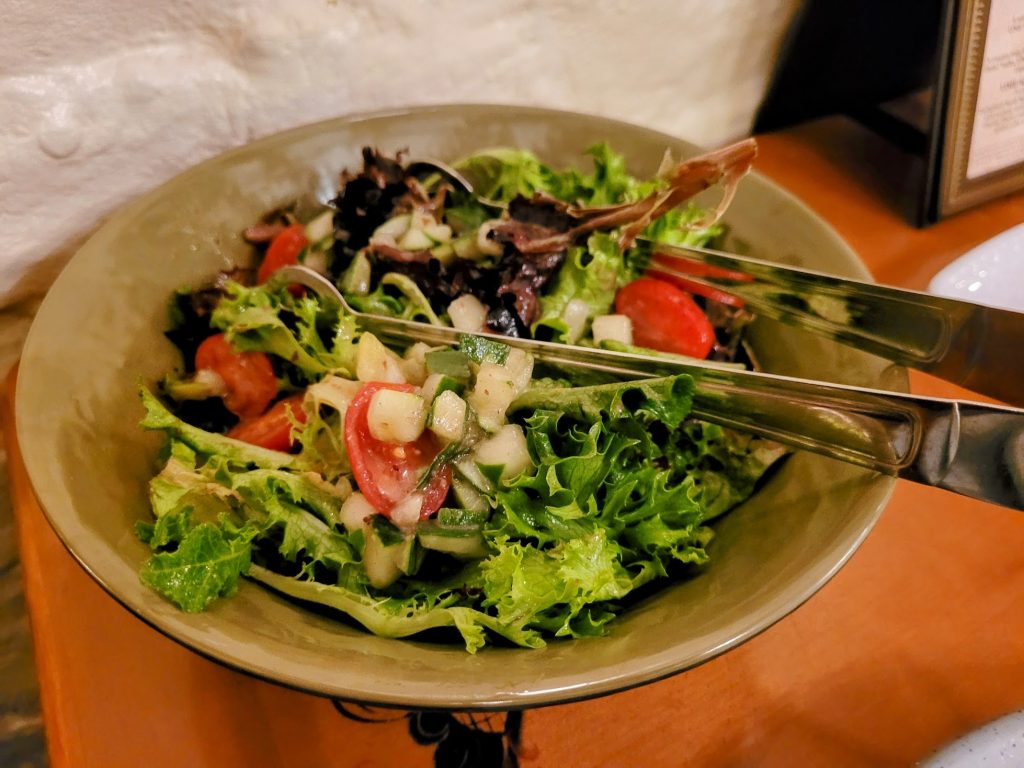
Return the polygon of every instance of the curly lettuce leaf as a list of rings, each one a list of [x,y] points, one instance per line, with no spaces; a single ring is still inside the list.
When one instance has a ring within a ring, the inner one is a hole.
[[[239,577],[248,572],[251,564],[251,542],[257,531],[254,527],[246,527],[232,534],[210,523],[201,523],[188,532],[174,551],[155,553],[141,570],[140,577],[143,583],[169,599],[186,612],[198,612],[204,610],[216,598],[229,596],[236,591]]]
[[[519,195],[530,197],[537,192],[551,193],[562,184],[558,174],[538,159],[534,153],[524,149],[500,147],[480,151],[456,163],[455,168],[469,177],[473,183],[475,194],[489,199],[507,203]]]
[[[694,247],[702,247],[710,245],[725,233],[724,224],[716,223],[706,227],[695,227],[694,225],[707,215],[707,211],[691,203],[685,208],[678,208],[670,211],[650,223],[642,234],[651,240],[671,245]]]
[[[515,399],[508,409],[510,415],[525,411],[549,411],[566,415],[580,421],[600,423],[604,414],[614,420],[660,421],[671,430],[681,424],[691,409],[694,383],[690,376],[679,375],[629,382],[570,388],[560,387],[530,389]]]
[[[603,530],[597,529],[585,536],[562,541],[552,548],[542,549],[506,540],[495,543],[499,551],[480,564],[484,577],[485,606],[494,607],[500,620],[506,624],[522,624],[543,629],[557,636],[577,636],[593,633],[614,614],[609,611],[594,612],[587,610],[592,604],[622,598],[634,588],[633,579],[622,565],[618,545],[606,538]]]
[[[588,310],[588,321],[611,310],[617,290],[626,280],[625,265],[615,238],[608,233],[598,232],[590,236],[585,247],[574,247],[570,249],[564,264],[560,268],[549,292],[540,297],[540,316],[531,329],[536,338],[540,329],[546,329],[547,334],[541,332],[541,336],[549,335],[553,341],[566,341],[569,328],[563,317],[566,306],[571,300],[580,300],[586,303]]]
[[[161,431],[185,444],[198,453],[208,456],[218,456],[236,465],[275,469],[292,467],[301,468],[302,462],[298,456],[256,446],[218,434],[209,432],[190,425],[172,414],[162,402],[143,385],[140,389],[140,397],[146,412],[140,424],[143,429]]]
[[[306,381],[313,381],[328,373],[340,373],[351,376],[354,372],[356,328],[354,319],[341,311],[340,307],[327,308],[312,296],[295,297],[284,287],[274,291],[262,285],[250,288],[232,283],[228,288],[228,295],[220,301],[211,318],[211,325],[224,332],[231,345],[242,351],[259,351],[275,356],[297,370]]]
[[[422,291],[410,277],[396,272],[387,272],[380,280],[376,288],[366,295],[346,294],[346,299],[355,310],[368,313],[396,317],[402,319],[423,322],[433,325],[443,325]]]
[[[535,473],[522,476],[493,494],[498,509],[485,528],[496,553],[480,565],[485,574],[485,605],[493,606],[502,618],[559,635],[597,634],[618,609],[616,602],[641,585],[668,572],[669,563],[700,564],[707,560],[705,548],[711,538],[693,481],[674,471],[661,447],[666,437],[683,424],[692,404],[693,380],[687,376],[676,377],[587,387],[533,389],[518,398],[508,411],[525,422],[528,447],[537,467]]]
[[[666,456],[677,472],[687,475],[693,483],[706,519],[717,517],[752,495],[765,472],[788,453],[787,449],[775,442],[705,422],[689,421],[675,433],[665,449]]]
[[[283,576],[265,568],[253,565],[248,573],[251,577],[280,592],[296,599],[318,603],[343,612],[378,636],[394,638],[405,637],[429,630],[450,627],[458,631],[464,640],[467,652],[474,653],[486,644],[485,630],[489,630],[517,645],[532,648],[543,647],[545,643],[537,631],[524,628],[521,624],[510,624],[480,610],[454,604],[455,591],[448,591],[443,599],[421,599],[417,597],[393,598],[375,596],[340,585],[333,585]]]

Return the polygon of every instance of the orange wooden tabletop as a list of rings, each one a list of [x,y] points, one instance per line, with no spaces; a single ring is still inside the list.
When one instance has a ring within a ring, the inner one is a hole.
[[[696,669],[643,688],[595,700],[526,712],[521,718],[519,765],[877,766],[910,764],[974,727],[1024,705],[1024,518],[1015,512],[901,481],[879,524],[839,575],[799,610],[752,641]],[[419,745],[409,734],[413,717],[396,714],[386,723],[364,724],[341,716],[330,701],[291,691],[225,669],[176,645],[133,617],[96,586],[63,549],[34,501],[11,429],[10,378],[3,413],[29,609],[31,615],[52,766],[431,766],[436,745]],[[757,168],[805,200],[851,243],[881,282],[921,289],[941,266],[1000,231],[1024,221],[1024,195],[999,201],[921,231],[908,224],[896,201],[908,187],[900,153],[854,125],[835,119],[762,138]],[[963,396],[963,390],[915,375],[913,389],[930,395]]]

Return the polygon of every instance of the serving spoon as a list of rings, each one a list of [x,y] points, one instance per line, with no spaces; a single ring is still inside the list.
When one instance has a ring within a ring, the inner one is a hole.
[[[384,339],[403,344],[457,345],[468,335],[479,335],[531,353],[540,362],[633,379],[688,374],[696,381],[691,414],[703,420],[755,434],[793,448],[805,450],[895,476],[1019,510],[1024,510],[1024,410],[951,399],[925,397],[739,369],[705,361],[651,356],[504,336],[492,333],[467,334],[452,328],[354,311],[332,281],[305,266],[280,267],[270,279],[276,285],[300,284],[353,317],[361,329]]]

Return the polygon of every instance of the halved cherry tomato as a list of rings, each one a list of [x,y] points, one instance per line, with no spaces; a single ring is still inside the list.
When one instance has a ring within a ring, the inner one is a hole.
[[[291,440],[292,418],[300,424],[305,423],[307,418],[305,411],[302,407],[303,394],[297,394],[284,399],[275,404],[265,413],[250,419],[243,420],[228,432],[227,436],[255,445],[273,450],[286,451],[291,449],[295,443]]]
[[[257,279],[260,284],[266,282],[275,271],[284,266],[297,264],[299,255],[309,242],[305,234],[305,227],[300,224],[294,224],[281,231],[271,242],[257,273]],[[302,291],[301,286],[290,286],[289,290],[294,294],[297,288],[300,296]]]
[[[196,350],[195,365],[196,370],[209,370],[219,375],[225,384],[226,390],[224,397],[225,406],[233,413],[244,419],[261,415],[277,394],[278,383],[268,356],[261,352],[240,352],[233,349],[226,339],[223,333],[207,337]]]
[[[359,489],[374,508],[387,517],[395,505],[415,489],[423,472],[439,453],[439,446],[430,432],[424,432],[415,442],[396,444],[378,440],[370,434],[367,418],[370,402],[375,392],[385,389],[414,393],[416,388],[407,384],[371,382],[366,384],[349,404],[345,418],[345,440],[350,463]],[[423,492],[420,516],[423,520],[435,513],[446,497],[451,481],[451,468],[446,464],[434,471]]]
[[[649,278],[641,278],[628,284],[618,291],[615,301],[617,313],[626,315],[632,320],[634,343],[640,346],[671,353],[680,354],[703,359],[709,354],[715,342],[715,334],[713,326],[700,308],[686,292],[666,282]]]

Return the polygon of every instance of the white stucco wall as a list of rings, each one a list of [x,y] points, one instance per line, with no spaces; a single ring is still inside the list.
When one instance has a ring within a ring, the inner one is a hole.
[[[106,214],[128,199],[208,156],[276,130],[349,112],[410,104],[469,101],[535,104],[597,113],[660,128],[705,145],[716,144],[746,133],[766,85],[777,48],[800,0],[177,0],[169,2],[154,0],[0,0],[5,25],[0,51],[0,228],[5,234],[0,263],[0,365],[9,363],[36,301],[75,247]]]

